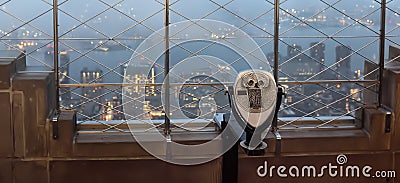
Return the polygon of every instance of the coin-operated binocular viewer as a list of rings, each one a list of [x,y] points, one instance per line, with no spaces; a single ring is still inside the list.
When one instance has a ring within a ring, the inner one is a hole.
[[[231,105],[231,113],[230,117],[234,117],[237,123],[244,129],[245,135],[245,140],[241,141],[240,145],[248,155],[262,155],[267,147],[268,145],[263,141],[270,129],[275,117],[276,117],[284,94],[283,88],[277,85],[274,78],[271,73],[261,70],[250,70],[239,73],[233,86],[228,88],[230,107]],[[222,118],[213,118],[216,122]]]

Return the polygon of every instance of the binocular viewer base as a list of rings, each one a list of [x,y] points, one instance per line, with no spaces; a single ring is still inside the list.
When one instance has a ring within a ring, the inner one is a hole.
[[[242,141],[241,140],[240,145],[248,156],[260,156],[264,154],[265,150],[268,146],[267,143],[263,142],[262,142],[255,148],[251,148],[249,147],[247,142],[246,141]]]

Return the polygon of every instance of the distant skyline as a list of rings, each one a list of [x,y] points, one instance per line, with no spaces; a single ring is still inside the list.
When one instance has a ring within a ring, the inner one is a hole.
[[[163,5],[154,0],[139,0],[129,1],[127,0],[115,7],[139,21],[143,20],[150,16],[156,12],[161,11],[156,15],[142,23],[154,28],[161,28],[163,21]],[[176,0],[170,1],[171,7],[171,22],[175,22],[185,20],[177,12],[188,18],[201,18],[218,7],[217,3],[221,5],[230,2],[226,0],[205,1],[207,0],[181,0],[175,4]],[[45,2],[38,0],[13,0],[9,2],[2,0],[0,3],[0,9],[10,13],[25,21],[27,21],[52,8],[53,7],[44,2],[53,3],[49,0],[44,0]],[[61,10],[65,11],[77,18],[81,20],[86,20],[107,8],[105,4],[96,0],[86,0],[82,1],[72,0],[65,2],[65,0],[59,0]],[[249,20],[255,18],[264,12],[273,9],[272,0],[251,0],[250,4],[248,0],[236,0],[229,3],[225,8]],[[322,2],[315,0],[303,0],[301,1],[291,0],[281,2],[281,9],[313,9],[315,12],[328,6]],[[344,0],[334,5],[336,9],[350,11],[356,8],[352,6],[364,6],[375,5],[377,9],[380,5],[372,0],[357,0],[355,3],[353,0],[350,7]],[[52,10],[29,24],[36,26],[42,30],[51,33],[52,29]],[[118,20],[121,15],[121,21],[130,24],[134,24],[134,22],[120,13],[114,10],[110,10],[97,17],[87,23],[92,25],[97,19],[106,17],[110,20]],[[20,26],[21,22],[1,11],[0,12],[0,18],[2,21],[0,24],[0,29],[11,30],[11,25]],[[80,23],[59,11],[59,19],[60,29],[69,29]],[[224,16],[233,16],[222,8],[207,18],[211,19],[224,20]],[[124,26],[112,22],[116,25],[112,27],[105,26],[101,28],[108,33],[107,29],[115,28],[115,26]],[[399,8],[397,3],[388,3],[388,7]],[[273,20],[273,12],[269,12],[264,18],[269,17]],[[119,1],[114,0],[108,0],[105,2],[112,4]],[[331,7],[328,11],[336,12]],[[379,16],[379,13],[371,15],[372,16]],[[328,0],[329,4],[335,1]],[[231,23],[229,19],[227,23]]]

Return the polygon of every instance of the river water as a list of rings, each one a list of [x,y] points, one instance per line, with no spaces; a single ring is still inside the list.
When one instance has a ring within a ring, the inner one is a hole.
[[[350,47],[359,54],[352,55],[351,60],[351,70],[356,72],[359,68],[362,72],[365,59],[366,60],[377,62],[379,55],[379,39],[378,35],[364,27],[357,26],[353,26],[337,34],[333,36],[334,32],[338,32],[341,28],[335,27],[320,28],[318,29],[328,35],[335,37],[331,39],[320,38],[326,36],[310,28],[299,27],[299,28],[286,32],[289,28],[281,28],[280,32],[282,33],[279,44],[280,54],[285,58],[288,46],[294,44],[299,45],[304,49],[308,49],[311,42],[315,42],[324,41],[326,46],[325,55],[326,65],[330,65],[334,63],[336,58],[335,53],[335,47],[342,44]],[[115,69],[115,73],[111,72],[105,76],[103,82],[117,83],[122,81],[122,77],[119,77],[117,73],[123,73],[120,65],[129,61],[133,53],[131,50],[124,49],[111,51],[102,51],[98,50],[88,52],[89,48],[93,47],[96,43],[96,41],[91,45],[88,40],[82,48],[82,44],[77,41],[65,41],[64,43],[74,47],[77,51],[73,50],[61,43],[60,50],[65,49],[69,50],[70,60],[69,71],[70,77],[80,83],[80,71],[85,67],[91,70],[100,69],[105,73],[111,69]],[[215,46],[206,50],[201,54],[208,54],[219,57],[224,60],[233,60],[237,59],[238,55],[234,53],[228,53],[225,51],[232,52],[221,46]],[[273,52],[273,45],[272,38],[254,38],[259,45],[263,45],[261,48],[265,54]],[[173,65],[186,57],[191,55],[183,50],[178,48],[171,50],[171,65]],[[39,51],[32,53],[31,56],[48,63],[51,66],[53,61],[44,59],[44,48]],[[139,45],[141,41],[125,41],[123,43],[134,49]],[[195,46],[189,45],[187,46],[198,50],[207,45],[206,43],[200,43]],[[28,57],[28,65],[42,65],[33,59]],[[372,30],[378,32],[379,26],[371,26]],[[157,61],[162,65],[162,57]],[[399,43],[399,37],[393,39]],[[83,52],[87,55],[82,56]],[[240,68],[243,66],[234,66]],[[161,71],[158,68],[157,72]],[[266,30],[271,32],[273,30]],[[264,45],[267,41],[268,44]]]

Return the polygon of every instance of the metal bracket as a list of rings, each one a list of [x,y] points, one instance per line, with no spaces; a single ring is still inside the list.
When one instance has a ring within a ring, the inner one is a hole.
[[[385,133],[390,133],[391,131],[391,125],[393,117],[393,114],[391,110],[385,106],[382,106],[377,109],[385,113],[385,123],[384,121],[385,128],[384,126]]]
[[[275,150],[276,155],[279,156],[281,153],[281,141],[282,137],[278,131],[275,131],[273,132],[276,137],[276,141]]]
[[[59,135],[59,125],[58,121],[59,115],[57,111],[55,109],[55,113],[54,111],[50,118],[50,122],[52,123],[52,129],[53,133],[52,135],[53,139],[58,139]]]
[[[218,128],[218,131],[223,131],[223,127],[222,125],[224,124],[222,124],[224,120],[224,117],[225,113],[216,113],[215,115],[214,113],[213,120],[216,127],[217,130]]]
[[[278,87],[277,98],[275,111],[274,116],[273,122],[271,128],[272,126],[272,131],[275,132],[278,130],[277,127],[278,118],[278,114],[280,107],[282,103],[283,98],[286,97],[287,93],[284,87],[279,85],[276,87]]]
[[[392,112],[386,109],[383,109],[383,110],[385,113],[385,133],[390,133],[391,131],[391,126],[392,116]]]

